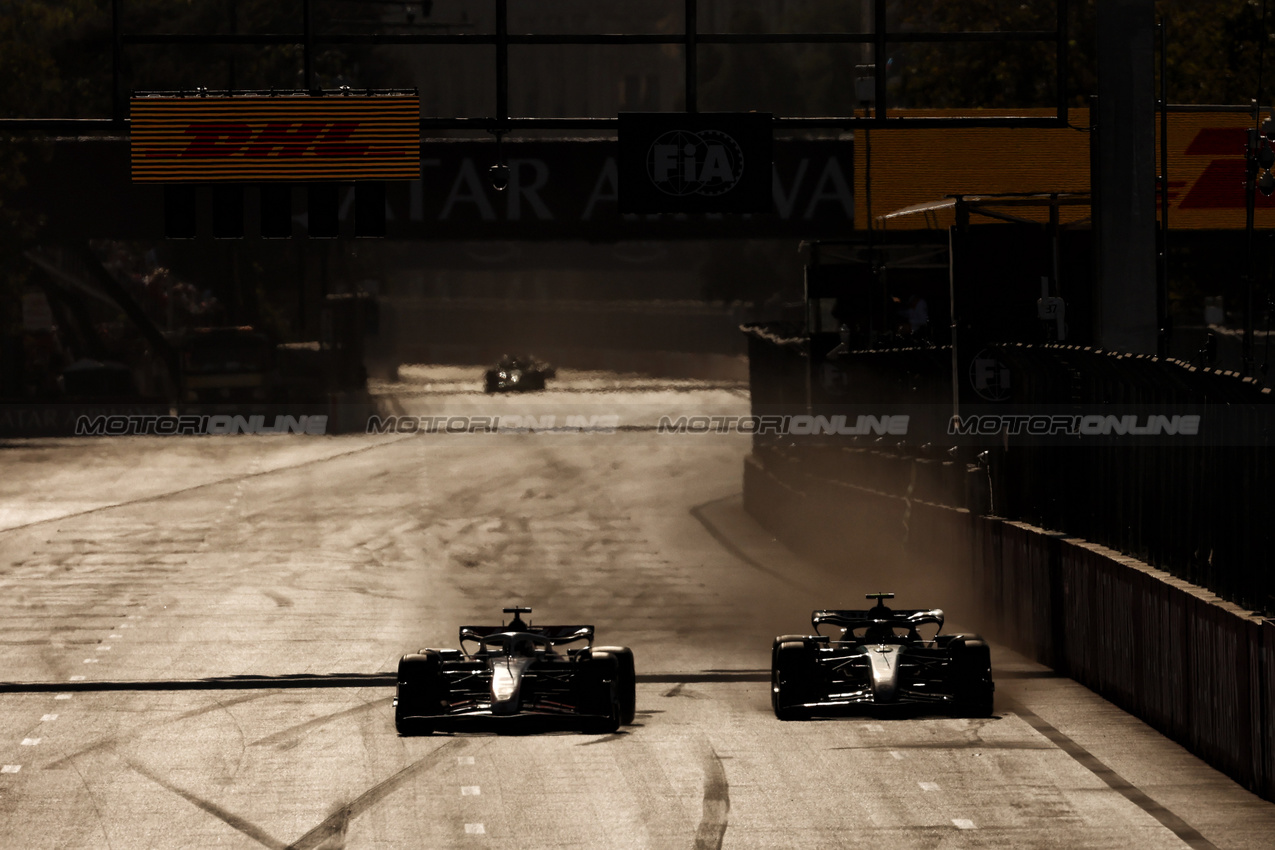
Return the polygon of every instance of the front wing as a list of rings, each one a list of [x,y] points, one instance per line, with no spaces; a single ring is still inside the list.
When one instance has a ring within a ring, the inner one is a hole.
[[[950,655],[942,650],[911,650],[903,654],[899,660],[898,681],[893,700],[882,701],[877,698],[869,658],[857,648],[848,650],[828,649],[816,653],[802,689],[805,698],[794,706],[806,709],[852,710],[857,707],[899,705],[944,707],[954,703],[957,697],[953,686]]]
[[[492,710],[492,673],[484,663],[453,663],[442,666],[441,676],[445,689],[438,713],[423,715],[406,714],[406,718],[421,717],[435,722],[473,718],[492,718],[506,721],[518,717],[565,718],[588,718],[605,716],[591,710],[581,692],[579,673],[569,664],[541,666],[527,671],[522,675],[517,715],[495,715]]]

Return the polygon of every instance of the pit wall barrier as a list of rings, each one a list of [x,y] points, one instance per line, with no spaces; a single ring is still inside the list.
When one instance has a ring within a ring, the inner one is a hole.
[[[795,551],[818,560],[854,558],[866,564],[942,565],[964,584],[974,623],[982,632],[1087,687],[1147,723],[1263,798],[1275,801],[1275,620],[1263,620],[1199,587],[1104,547],[1022,523],[827,479],[789,455],[758,452],[745,459],[744,506],[755,519]]]

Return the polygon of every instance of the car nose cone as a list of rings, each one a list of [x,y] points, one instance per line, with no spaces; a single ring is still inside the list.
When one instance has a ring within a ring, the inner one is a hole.
[[[879,703],[896,702],[898,697],[898,664],[900,647],[896,645],[884,645],[868,648],[867,653],[871,668],[875,701]]]
[[[533,659],[529,658],[518,658],[502,657],[492,661],[491,694],[492,698],[491,709],[493,715],[510,715],[518,713],[520,708],[522,679],[525,672]]]

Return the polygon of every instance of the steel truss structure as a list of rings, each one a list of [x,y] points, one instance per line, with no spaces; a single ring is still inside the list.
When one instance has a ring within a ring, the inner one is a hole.
[[[303,0],[302,32],[197,34],[191,33],[131,34],[123,30],[123,0],[112,0],[112,118],[95,119],[0,119],[0,130],[34,129],[49,132],[77,132],[93,129],[127,130],[127,93],[123,89],[123,54],[126,47],[144,45],[252,46],[301,45],[304,89],[314,91],[314,57],[319,48],[346,45],[491,45],[495,52],[496,115],[463,117],[422,117],[420,130],[477,130],[504,134],[516,130],[616,130],[618,118],[551,118],[510,116],[508,101],[508,53],[510,45],[682,45],[686,112],[698,112],[698,48],[702,45],[822,44],[873,46],[875,98],[866,115],[774,118],[775,129],[813,129],[907,127],[1059,127],[1067,125],[1067,0],[1054,0],[1056,26],[1048,31],[919,32],[890,30],[887,21],[887,0],[874,0],[873,32],[847,33],[708,33],[699,31],[699,0],[682,0],[685,24],[683,34],[624,33],[565,34],[561,33],[511,33],[508,29],[508,0],[494,0],[495,32],[480,34],[444,33],[316,34],[311,0]],[[1053,116],[1007,114],[952,116],[888,116],[885,64],[888,45],[915,43],[970,44],[971,43],[1041,42],[1054,44],[1056,86]]]

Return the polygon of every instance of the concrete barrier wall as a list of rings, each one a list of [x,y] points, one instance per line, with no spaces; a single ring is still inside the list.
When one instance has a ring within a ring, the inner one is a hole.
[[[1027,525],[819,479],[793,462],[763,455],[745,462],[744,501],[749,513],[796,551],[821,559],[839,552],[862,552],[900,564],[940,565],[958,577],[965,575],[979,630],[1085,685],[1178,742],[1249,789],[1275,801],[1275,620],[1262,620],[1200,588],[1106,548]],[[871,528],[872,546],[864,547],[864,528]]]

